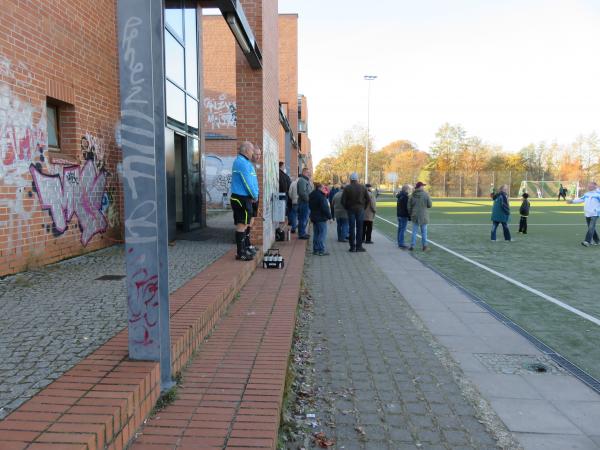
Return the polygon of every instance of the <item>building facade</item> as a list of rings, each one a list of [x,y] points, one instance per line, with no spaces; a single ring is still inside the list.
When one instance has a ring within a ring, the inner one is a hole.
[[[116,0],[41,1],[5,0],[0,9],[0,277],[123,242],[123,169],[120,145],[120,112]],[[222,204],[228,182],[227,171],[236,152],[237,138],[251,140],[263,148],[265,156],[259,167],[259,180],[264,195],[261,212],[267,225],[255,230],[257,240],[268,243],[273,233],[269,218],[271,195],[276,192],[277,162],[285,153],[285,135],[281,141],[281,105],[294,105],[280,90],[280,45],[288,41],[297,46],[297,28],[280,40],[281,18],[277,15],[277,0],[245,0],[240,2],[262,52],[262,68],[251,67],[223,17],[202,17],[202,7],[214,7],[214,1],[165,0],[164,20],[166,118],[165,129],[169,238],[174,241],[178,234],[205,226],[207,204]],[[297,85],[297,75],[290,69],[285,82],[286,87]],[[220,165],[215,162],[214,155],[221,158]],[[211,42],[211,53],[204,41]]]

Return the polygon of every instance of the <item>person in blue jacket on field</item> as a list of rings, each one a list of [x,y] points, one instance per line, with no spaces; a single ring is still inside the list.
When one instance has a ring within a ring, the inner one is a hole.
[[[253,203],[257,202],[259,197],[259,189],[257,176],[255,168],[251,161],[254,151],[254,146],[251,142],[245,141],[239,146],[238,155],[234,161],[232,168],[231,193],[230,202],[233,213],[235,227],[236,227],[235,237],[237,249],[236,259],[244,261],[248,261],[253,259],[254,253],[249,250],[246,245],[246,230],[250,223],[253,213]]]
[[[508,224],[510,217],[510,207],[508,197],[508,185],[502,185],[497,193],[493,196],[493,206],[491,219],[493,223],[491,233],[491,241],[496,242],[496,231],[499,225],[502,225],[504,238],[507,242],[512,240]]]

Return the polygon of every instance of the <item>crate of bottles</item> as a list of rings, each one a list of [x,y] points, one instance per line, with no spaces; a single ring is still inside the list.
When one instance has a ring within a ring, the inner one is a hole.
[[[263,268],[275,268],[279,269],[284,267],[284,258],[280,253],[279,249],[275,248],[271,248],[266,253],[263,258]]]

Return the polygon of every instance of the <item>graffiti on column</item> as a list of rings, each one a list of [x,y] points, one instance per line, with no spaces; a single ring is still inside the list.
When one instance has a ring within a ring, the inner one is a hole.
[[[272,202],[273,194],[278,193],[278,167],[279,153],[278,142],[270,136],[267,130],[263,130],[263,140],[264,144],[263,153],[263,216],[264,220],[263,225],[263,237],[264,249],[267,250],[275,237],[275,225],[272,219]]]
[[[212,130],[226,128],[236,128],[237,124],[237,112],[236,101],[228,99],[226,94],[220,94],[217,98],[205,96],[204,102],[208,124]]]
[[[222,157],[215,155],[206,155],[205,162],[206,166],[206,180],[207,202],[214,204],[221,204],[223,198],[223,194],[229,195],[232,175],[232,167],[235,157]]]
[[[59,174],[50,175],[44,174],[36,166],[31,165],[29,170],[33,179],[42,209],[49,211],[54,223],[54,226],[58,233],[63,233],[74,216],[77,216],[79,227],[81,231],[81,242],[85,247],[95,234],[106,232],[108,223],[101,209],[106,182],[106,171],[98,172],[93,161],[87,161],[83,167],[77,166],[71,166],[63,167],[62,178]]]

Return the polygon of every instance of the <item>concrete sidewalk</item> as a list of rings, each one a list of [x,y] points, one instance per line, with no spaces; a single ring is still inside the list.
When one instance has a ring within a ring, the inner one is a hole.
[[[475,387],[525,449],[561,450],[566,449],[600,449],[600,396],[544,355],[526,339],[502,323],[471,300],[467,295],[421,263],[410,254],[397,248],[396,244],[378,232],[374,232],[375,244],[368,247],[370,259],[387,277],[441,345],[446,348],[440,352],[457,362],[463,375],[461,384],[466,388]],[[532,363],[542,363],[549,369],[543,374],[525,368]]]
[[[469,449],[497,449],[499,437],[503,448],[516,448],[500,421],[491,421],[489,412],[483,413],[472,405],[480,399],[472,394],[468,400],[454,373],[438,355],[438,350],[411,307],[378,266],[372,250],[392,246],[379,235],[375,235],[376,245],[367,246],[368,253],[349,253],[347,244],[335,242],[334,231],[331,226],[327,246],[330,256],[308,256],[305,268],[305,281],[314,303],[313,320],[308,324],[315,372],[310,388],[314,393],[315,432],[322,432],[329,439],[335,440],[336,449]],[[495,429],[492,434],[483,424],[484,420]],[[395,261],[389,260],[385,263],[396,270]],[[288,444],[289,449],[299,448],[298,444]]]

